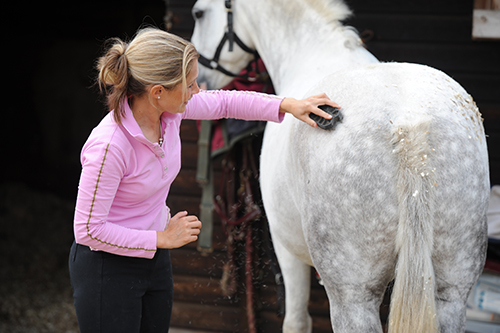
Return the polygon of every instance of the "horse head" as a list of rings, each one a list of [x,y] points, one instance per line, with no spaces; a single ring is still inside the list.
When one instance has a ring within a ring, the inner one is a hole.
[[[193,7],[192,14],[195,20],[195,26],[191,40],[200,54],[199,61],[201,65],[199,69],[199,82],[206,82],[208,89],[215,89],[220,88],[226,85],[244,69],[252,60],[256,60],[258,56],[247,31],[241,24],[241,20],[235,19],[237,12],[233,12],[233,1],[229,0],[198,0]]]

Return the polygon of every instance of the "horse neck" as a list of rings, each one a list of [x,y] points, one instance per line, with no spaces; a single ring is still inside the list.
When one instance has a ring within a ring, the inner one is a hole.
[[[247,31],[253,41],[257,50],[261,56],[271,77],[277,94],[299,98],[303,97],[304,91],[309,89],[315,83],[325,76],[346,67],[377,61],[370,53],[363,48],[356,33],[337,22],[332,23],[317,13],[311,11],[307,5],[301,7],[300,0],[288,0],[284,2],[280,0],[271,1],[265,0],[256,4],[250,1],[251,5],[244,9],[246,16],[243,20],[250,27]]]

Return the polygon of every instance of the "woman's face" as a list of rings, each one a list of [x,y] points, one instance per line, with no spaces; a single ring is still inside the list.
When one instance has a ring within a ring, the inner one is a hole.
[[[196,80],[198,76],[198,66],[197,61],[195,61],[186,79],[187,83],[187,88],[185,94],[183,94],[182,84],[178,84],[174,89],[170,90],[164,90],[162,95],[166,94],[160,98],[166,103],[162,105],[162,109],[172,114],[184,112],[187,104],[194,94],[198,93],[201,90],[197,84]]]

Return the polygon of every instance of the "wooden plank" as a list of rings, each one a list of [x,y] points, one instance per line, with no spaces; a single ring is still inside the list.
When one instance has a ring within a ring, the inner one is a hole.
[[[499,173],[500,167],[500,161],[498,160],[495,161],[491,160],[490,161],[490,181],[491,185],[499,184],[500,186],[500,171]]]
[[[403,1],[385,0],[379,0],[375,1],[371,0],[347,0],[345,1],[354,12],[373,12],[396,13],[426,13],[451,15],[452,14],[458,15],[471,14],[473,6],[473,0],[460,1],[450,0],[441,0],[437,1],[433,0],[407,0]]]
[[[191,120],[187,119],[189,120],[183,120],[181,124],[180,131],[180,135],[184,143],[186,140],[186,142],[197,143],[199,135],[197,124],[196,120]]]
[[[197,143],[182,140],[181,153],[181,167],[183,168],[196,169],[197,167],[198,151],[198,147]]]
[[[491,0],[474,0],[474,9],[490,9],[491,4]]]
[[[472,43],[460,44],[397,42],[372,41],[367,44],[367,48],[371,52],[381,61],[392,61],[409,62],[423,64],[448,72],[456,71],[462,73],[466,72],[490,74],[494,74],[498,77],[500,73],[500,57],[500,43]]]
[[[196,180],[196,169],[186,167],[181,169],[177,177],[171,186],[171,193],[181,195],[192,195],[201,198],[201,194],[202,190],[197,181]],[[220,162],[214,161],[214,193],[219,194],[221,172],[220,167]]]
[[[167,200],[167,204],[170,208],[173,215],[180,211],[187,211],[191,214],[199,216],[200,198],[191,196],[175,195],[169,195]],[[220,217],[214,212],[213,216],[214,226],[215,227],[214,234],[223,233],[221,223]]]
[[[487,126],[485,130],[487,137],[487,141],[489,157],[490,182],[492,185],[496,184],[500,184],[500,134],[498,118],[500,118],[500,111],[499,113],[493,114],[496,118],[496,122],[493,123],[493,127],[490,131]],[[488,124],[487,118],[485,118],[485,124]],[[489,115],[487,113],[486,117]]]
[[[222,267],[227,257],[225,252],[215,252],[208,256],[204,257],[196,250],[191,248],[184,247],[170,251],[173,270],[175,275],[181,274],[182,275],[203,276],[207,277],[220,278],[222,275]]]
[[[199,215],[200,209],[201,196],[185,195],[173,193],[170,193],[167,199],[167,205],[170,207],[172,215],[180,211],[187,210],[190,214]]]
[[[212,305],[217,308],[221,313],[227,311],[227,306],[238,307],[244,307],[245,302],[245,295],[243,294],[238,298],[232,299],[224,298],[218,285],[218,280],[196,277],[175,275],[174,280],[174,295],[182,293],[174,299],[174,307],[178,304],[195,304]],[[314,332],[331,332],[331,326],[329,318],[329,311],[328,304],[320,303],[313,303],[318,297],[314,295],[319,290],[312,290],[310,313],[313,318]],[[256,309],[261,309],[256,312],[258,326],[264,332],[272,332],[281,329],[283,318],[278,317],[275,306],[262,308],[255,302]],[[255,295],[255,299],[270,298],[276,295],[268,290]],[[204,312],[203,318],[212,313],[206,308],[195,307]],[[240,314],[246,319],[246,313]],[[323,299],[328,302],[325,295]],[[193,320],[193,316],[188,316]],[[196,295],[191,297],[188,295]]]
[[[484,120],[483,124],[485,128],[487,135],[491,131],[496,132],[500,132],[500,103],[496,104],[478,103],[478,107],[481,113]]]
[[[354,11],[373,12],[427,13],[459,14],[464,14],[471,13],[473,6],[473,1],[471,0],[464,1],[446,0],[434,1],[436,0],[408,0],[404,1],[384,0],[379,0],[375,2],[372,0],[345,0],[346,4]],[[184,8],[191,9],[196,1],[194,0],[165,0],[165,3],[170,3],[171,9]]]
[[[259,311],[258,316],[258,320],[257,324],[260,329],[259,332],[281,332],[284,318],[282,317],[278,317],[276,313],[272,311],[268,311],[264,310],[263,311]]]
[[[500,10],[487,10],[475,9],[473,13],[473,24],[472,37],[475,39],[491,39],[495,40],[500,39]]]
[[[192,8],[196,2],[196,0],[164,0],[167,7],[169,6],[173,8]]]
[[[284,318],[277,317],[275,313],[267,311],[260,311],[259,314],[259,326],[262,332],[281,332],[283,320]],[[321,316],[311,315],[313,324],[313,333],[332,333],[332,328],[331,323],[329,317]]]
[[[272,281],[268,281],[272,283],[265,283],[258,286],[256,288],[258,291],[258,297],[259,308],[269,311],[277,311],[277,285]],[[324,288],[315,288],[311,287],[311,291],[309,303],[308,307],[311,314],[329,316],[329,304],[327,296]]]
[[[500,133],[498,132],[487,132],[487,142],[489,154],[489,157],[490,161],[499,162],[500,162]],[[492,170],[490,171],[495,171],[498,173],[500,170],[496,169],[498,170]]]
[[[346,4],[355,12],[363,12],[416,13],[438,13],[448,15],[458,15],[471,14],[473,6],[473,1],[471,0],[464,1],[446,0],[434,1],[436,0],[408,0],[404,1],[384,0],[379,0],[375,1],[371,0],[345,0]],[[191,9],[196,1],[192,0],[164,0],[169,2],[172,10],[183,8],[186,9]]]
[[[491,9],[495,10],[500,9],[500,0],[474,0],[474,9]]]
[[[184,298],[174,300],[179,301],[203,304],[210,304],[215,296],[215,301],[217,308],[222,305],[231,304],[232,300],[222,298],[217,294],[220,289],[214,285],[214,281],[209,279],[203,278],[184,276],[176,276],[174,280],[180,281],[178,287],[181,291],[181,285],[185,286],[184,294],[195,294],[200,298],[196,299],[188,299]],[[264,332],[270,332],[279,331],[283,318],[277,317],[275,298],[275,286],[268,286],[259,290],[254,297],[257,301],[255,304],[257,310],[257,323],[259,328]],[[312,289],[309,310],[314,322],[313,332],[331,332],[331,326],[329,318],[329,310],[328,301],[325,293],[323,289]],[[387,316],[388,304],[388,298],[384,300],[381,309],[381,319],[385,322]],[[245,303],[244,298],[244,294],[237,304],[241,305]]]
[[[500,102],[500,75],[490,74],[492,75],[485,75],[487,74],[480,75],[469,73],[456,73],[452,72],[448,74],[462,85],[474,98],[477,103],[496,103]]]
[[[495,105],[489,104],[483,105],[485,106],[478,105],[485,121],[483,123],[487,137],[487,141],[489,157],[490,180],[491,184],[500,184],[500,104]]]
[[[227,253],[226,255],[227,247],[227,237],[222,229],[222,225],[216,221],[214,221],[214,227],[212,239],[212,244],[215,255],[209,254],[208,256],[215,256],[215,260],[218,260],[220,263],[220,267],[222,267],[223,263],[227,261]],[[187,249],[198,252],[201,256],[200,259],[201,260],[207,256],[197,251],[198,242],[196,241],[185,246],[184,248]]]
[[[198,152],[198,147],[197,143],[194,143],[190,141],[186,141],[182,139],[181,164],[182,168],[195,169],[197,168]],[[220,173],[222,168],[222,161],[226,155],[220,153],[216,158],[212,158],[212,164],[211,164],[215,171]],[[219,186],[219,183],[216,183],[216,186]]]
[[[186,168],[182,169],[182,167],[177,177],[171,186],[171,192],[177,194],[192,195],[201,198],[201,189],[198,185],[196,179],[196,170]]]
[[[214,306],[210,304],[195,304],[187,302],[174,301],[172,312],[171,326],[192,329],[199,329],[221,333],[228,332],[247,332],[247,321],[244,309],[237,306]]]
[[[359,13],[345,23],[354,27],[361,33],[366,30],[372,31],[374,34],[373,39],[385,41],[414,41],[443,42],[447,43],[454,42],[466,42],[471,40],[472,19],[470,15],[456,16],[422,15],[415,15],[414,13],[406,14],[382,13]]]
[[[235,301],[223,296],[222,290],[220,286],[220,279],[211,277],[206,277],[183,275],[176,274],[174,278],[174,302],[189,302],[193,303],[220,306],[232,305]]]
[[[202,329],[217,332],[248,332],[246,313],[245,308],[234,306],[212,306],[208,304],[195,304],[188,302],[180,302],[174,300],[171,326],[193,329]],[[271,311],[260,311],[256,314],[257,326],[261,332],[280,332],[282,326],[283,318],[278,317],[276,313]],[[328,316],[311,315],[313,322],[313,333],[331,333],[332,329],[330,320]]]

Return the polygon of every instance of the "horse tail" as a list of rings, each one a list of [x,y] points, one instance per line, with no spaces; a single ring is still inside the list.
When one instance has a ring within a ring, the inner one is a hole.
[[[391,297],[389,319],[389,333],[425,332],[437,332],[438,328],[436,315],[435,292],[435,279],[432,261],[433,237],[433,190],[437,185],[434,180],[434,172],[429,164],[429,160],[432,156],[432,150],[429,145],[428,138],[430,119],[425,119],[412,124],[398,126],[393,136],[393,153],[398,157],[397,186],[397,192],[399,204],[399,221],[396,239],[396,249],[397,259],[394,284]]]

